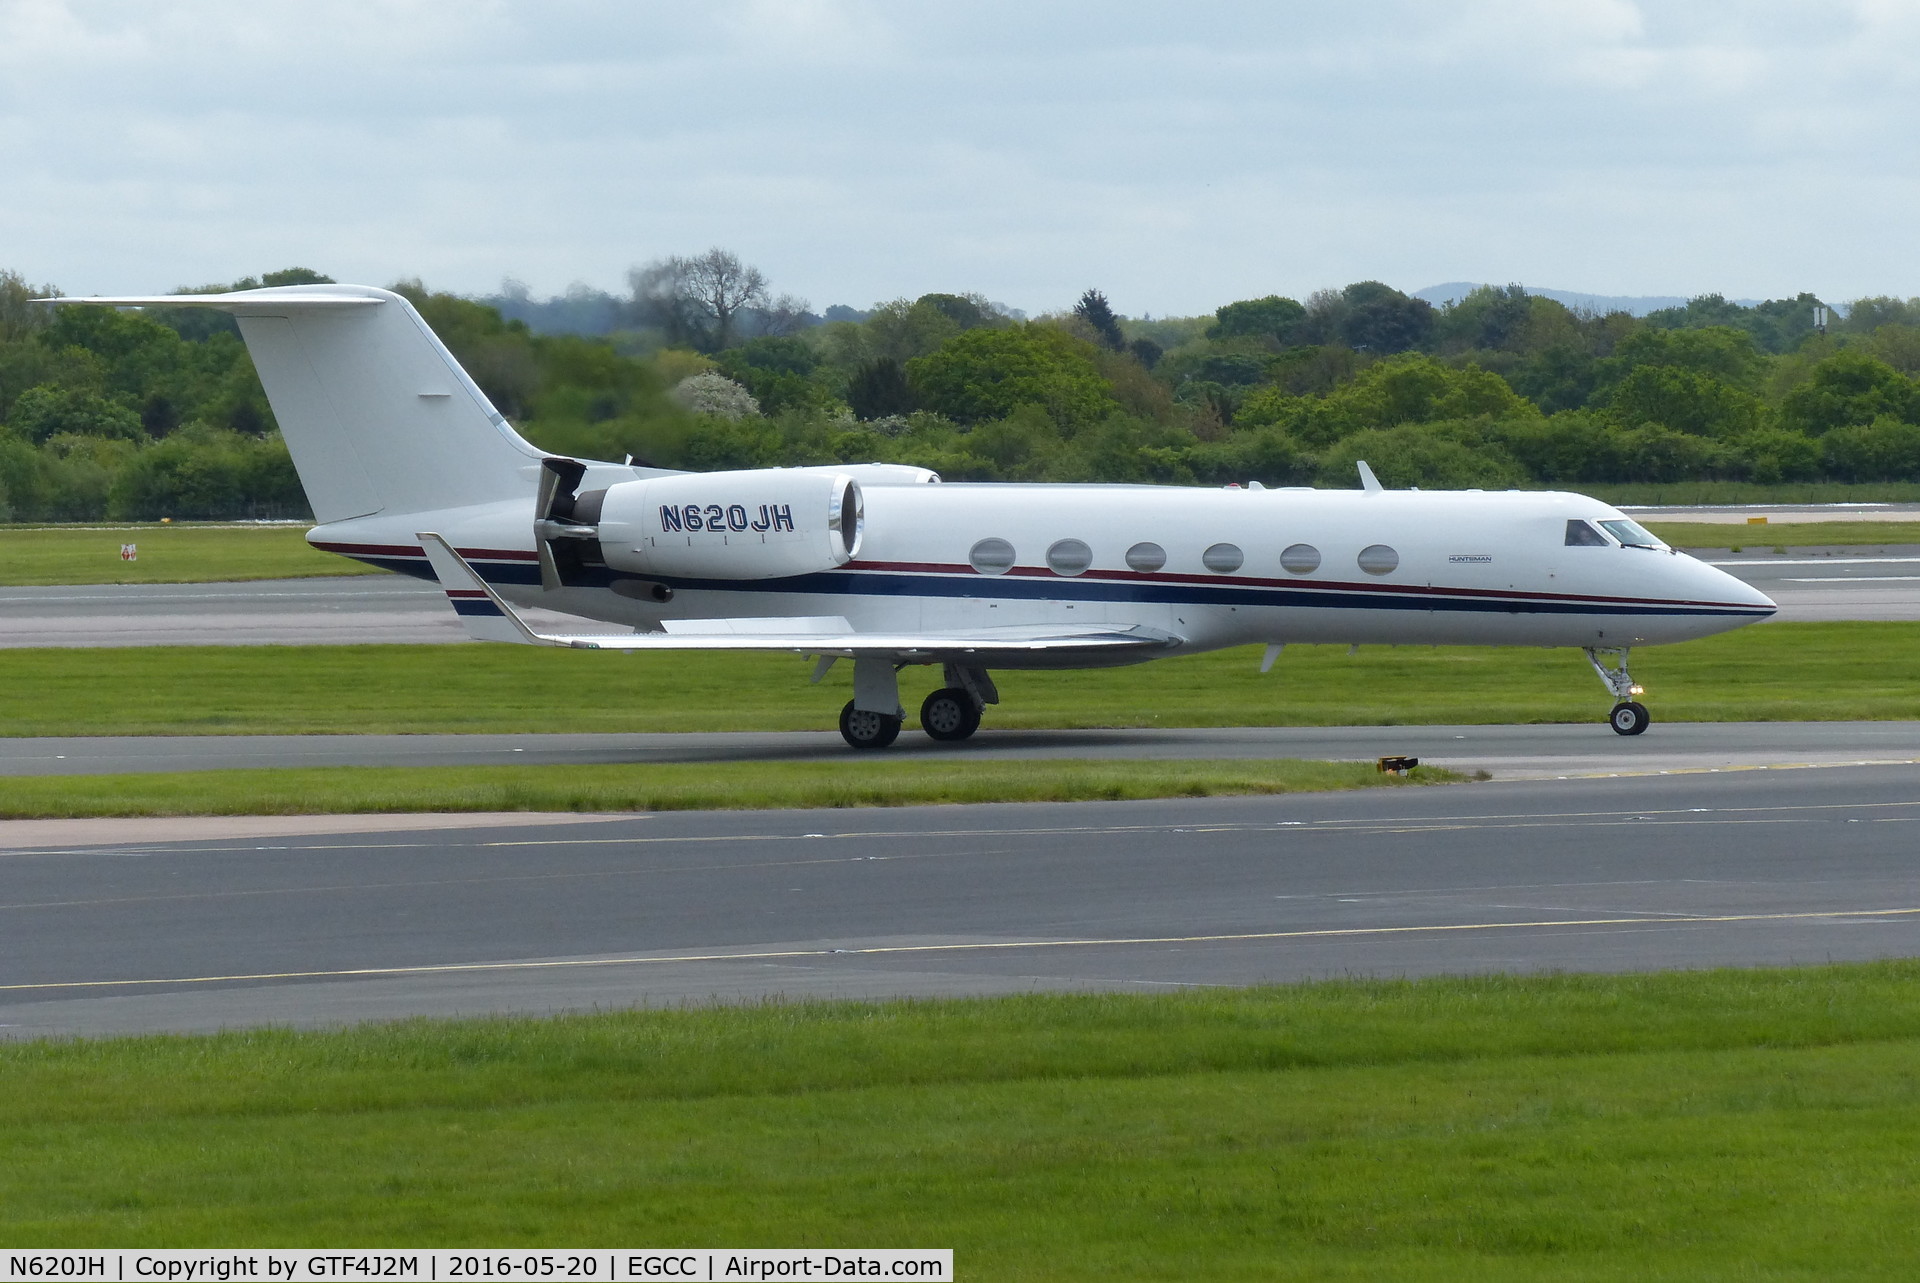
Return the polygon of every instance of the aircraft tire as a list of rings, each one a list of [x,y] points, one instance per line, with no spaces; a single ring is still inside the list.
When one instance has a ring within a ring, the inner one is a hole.
[[[1650,715],[1645,706],[1637,702],[1628,701],[1615,706],[1609,717],[1609,723],[1615,732],[1624,736],[1638,735],[1644,732],[1650,723]]]
[[[852,700],[842,708],[839,720],[839,728],[844,740],[855,749],[880,749],[890,746],[897,738],[902,726],[902,717],[857,710]]]
[[[939,741],[962,741],[973,735],[980,725],[981,714],[971,695],[961,688],[951,687],[937,690],[927,696],[920,709],[920,725],[930,737]]]

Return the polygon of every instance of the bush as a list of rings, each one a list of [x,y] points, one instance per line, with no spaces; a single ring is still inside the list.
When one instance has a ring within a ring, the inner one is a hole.
[[[1343,439],[1322,455],[1317,474],[1318,484],[1329,487],[1350,487],[1358,483],[1357,461],[1367,461],[1384,486],[1395,488],[1415,486],[1430,488],[1506,488],[1524,483],[1527,478],[1523,467],[1497,444],[1476,448],[1431,425],[1408,425],[1392,429],[1364,431]]]
[[[671,397],[690,412],[731,421],[760,413],[759,403],[744,386],[718,373],[708,372],[684,378],[672,388]]]
[[[300,517],[311,515],[284,443],[278,437],[252,438],[193,423],[136,454],[114,477],[107,498],[107,516],[119,520],[275,518]]]
[[[1920,480],[1920,426],[1883,416],[1866,425],[1834,428],[1818,444],[1827,472],[1833,478],[1846,481],[1875,481]]]

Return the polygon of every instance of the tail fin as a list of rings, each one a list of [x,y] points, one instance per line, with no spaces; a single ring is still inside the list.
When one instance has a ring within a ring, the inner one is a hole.
[[[127,306],[214,307],[235,315],[318,522],[325,523],[381,512],[409,513],[533,496],[543,455],[509,426],[405,298],[388,290],[352,285],[306,285],[217,294],[126,298],[64,298],[58,302]]]

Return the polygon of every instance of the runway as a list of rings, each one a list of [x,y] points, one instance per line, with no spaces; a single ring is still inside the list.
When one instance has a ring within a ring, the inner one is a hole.
[[[1225,758],[1252,759],[1372,760],[1383,755],[1414,755],[1429,764],[1508,779],[1920,761],[1920,722],[1658,723],[1640,738],[1615,736],[1598,718],[1582,724],[1346,727],[1265,727],[1034,731],[985,729],[965,744],[943,744],[918,734],[905,734],[887,753],[892,758],[977,761],[1011,758],[1174,759]],[[259,736],[0,738],[0,777],[209,770],[251,767],[549,765],[692,762],[868,760],[831,731],[729,733]]]
[[[545,819],[512,827],[129,843],[0,854],[0,1035],[15,1037],[334,1023],[400,1017],[802,998],[1099,990],[1145,992],[1347,975],[1626,970],[1864,959],[1920,953],[1920,800],[1914,766],[1510,783],[1273,798]]]
[[[38,646],[85,647],[230,644],[465,643],[467,639],[438,586],[398,574],[209,584],[0,588],[0,648]],[[1771,545],[1738,553],[1716,552],[1706,558],[1766,592],[1782,607],[1778,620],[1920,620],[1920,547],[1900,544],[1883,547],[1796,549],[1789,555],[1773,553]],[[524,612],[531,624],[554,631],[579,631],[579,619],[536,609]]]

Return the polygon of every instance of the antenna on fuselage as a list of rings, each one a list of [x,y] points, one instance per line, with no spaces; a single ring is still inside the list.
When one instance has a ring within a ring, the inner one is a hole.
[[[1383,491],[1383,487],[1368,464],[1362,459],[1357,464],[1363,490],[1370,493]]]

